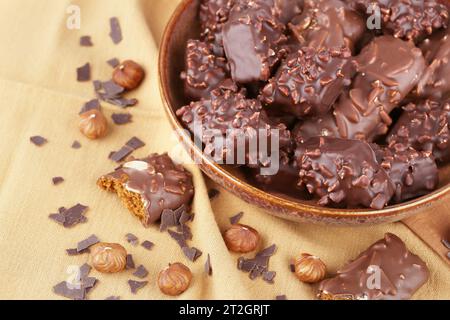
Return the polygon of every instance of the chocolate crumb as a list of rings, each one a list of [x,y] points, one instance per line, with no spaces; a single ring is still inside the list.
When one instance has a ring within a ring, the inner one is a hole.
[[[141,279],[142,279],[148,276],[149,272],[148,271],[143,265],[140,265],[133,274],[135,276]]]
[[[100,110],[101,108],[101,107],[100,103],[98,99],[92,99],[84,104],[79,113],[80,114],[82,114],[91,110]]]
[[[77,81],[79,82],[83,82],[90,81],[91,77],[91,70],[90,65],[91,64],[87,63],[86,64],[78,68],[77,69]]]
[[[116,125],[122,125],[130,123],[132,119],[132,115],[128,113],[113,113],[111,117],[113,121]]]
[[[128,254],[126,257],[126,269],[135,269],[135,265],[134,260],[131,254]]]
[[[184,254],[190,261],[194,262],[202,255],[202,251],[194,247],[191,248],[187,247],[183,247],[182,250]]]
[[[54,185],[58,185],[62,183],[63,181],[64,183],[64,178],[62,177],[54,177],[53,179],[52,177],[52,182]]]
[[[137,294],[138,291],[143,288],[148,284],[148,281],[143,281],[141,282],[132,280],[128,280],[128,285],[129,283],[130,289],[132,294]]]
[[[108,65],[109,65],[113,68],[116,68],[120,63],[120,62],[117,58],[113,58],[107,61]]]
[[[100,241],[96,235],[91,235],[90,237],[84,240],[80,241],[77,245],[77,251],[80,252],[81,252],[100,242]]]
[[[89,47],[93,46],[92,40],[90,36],[83,36],[81,37],[80,38],[80,46]]]
[[[75,149],[79,149],[81,148],[81,144],[80,142],[75,140],[72,145],[71,148]]]
[[[277,297],[276,295],[276,300],[280,300],[280,301],[284,300],[288,300],[286,295],[278,295]]]
[[[114,301],[120,300],[121,299],[120,296],[110,296],[106,298],[105,299],[105,300]]]
[[[220,191],[214,188],[213,188],[208,191],[208,196],[210,200],[212,200],[216,198],[220,195]]]
[[[110,18],[110,34],[109,34],[114,44],[118,44],[123,40],[122,33],[119,21],[117,17],[114,17]]]
[[[154,243],[151,242],[147,240],[145,241],[140,245],[144,248],[148,250],[150,250],[154,247]]]
[[[34,137],[30,137],[30,142],[37,146],[41,146],[47,143],[49,141],[43,137],[39,136],[32,136]]]
[[[207,257],[207,259],[205,263],[204,268],[205,273],[209,276],[212,276],[213,272],[213,271],[211,263],[210,254],[208,254]]]
[[[126,241],[134,246],[137,246],[139,243],[138,237],[133,234],[129,233],[126,236]]]
[[[239,213],[234,216],[230,218],[230,223],[233,225],[235,225],[239,223],[239,222],[242,218],[244,214],[245,213],[241,212]]]

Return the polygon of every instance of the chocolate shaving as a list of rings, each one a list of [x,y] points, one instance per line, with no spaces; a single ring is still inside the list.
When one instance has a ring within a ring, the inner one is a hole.
[[[77,81],[79,82],[83,82],[90,81],[91,77],[91,70],[90,65],[91,64],[87,63],[86,64],[78,68],[77,69]]]
[[[135,264],[133,258],[131,254],[128,254],[126,257],[126,269],[135,269]]]
[[[212,200],[216,198],[220,195],[220,191],[214,188],[213,188],[208,191],[208,196],[210,200]]]
[[[96,235],[91,235],[90,237],[84,240],[80,241],[77,245],[77,250],[78,252],[82,252],[83,251],[100,242],[100,241]]]
[[[175,232],[176,231],[168,230],[169,235],[176,241],[181,248],[183,248],[187,247],[186,239],[184,238],[184,234]]]
[[[71,147],[71,148],[76,149],[80,149],[81,147],[81,145],[79,141],[74,141]]]
[[[102,83],[102,87],[106,95],[107,96],[111,97],[115,97],[120,96],[123,92],[124,94],[125,89],[111,80],[107,81]]]
[[[132,119],[132,115],[128,113],[113,113],[111,117],[113,121],[116,125],[122,125],[130,123]]]
[[[83,36],[81,37],[80,38],[80,46],[89,47],[93,46],[93,44],[90,36]]]
[[[39,136],[32,136],[34,137],[30,137],[30,142],[37,146],[41,146],[47,143],[49,141],[43,137]]]
[[[141,279],[142,279],[148,276],[149,272],[148,271],[143,265],[140,265],[133,274],[135,276]]]
[[[74,300],[85,300],[88,292],[93,288],[94,288],[98,280],[93,277],[88,277],[91,270],[91,267],[87,264],[85,264],[79,268],[79,278],[80,282],[76,284],[70,284],[65,281],[58,284],[53,287],[53,290],[55,294]]]
[[[117,17],[114,17],[110,18],[110,34],[109,34],[114,44],[118,44],[123,40],[122,33],[119,21]]]
[[[120,66],[120,62],[117,58],[113,58],[107,61],[108,65],[109,65],[113,68],[116,68],[119,64]]]
[[[190,261],[194,262],[202,255],[202,251],[194,247],[191,248],[187,247],[183,247],[182,250],[184,254]]]
[[[73,207],[68,209],[60,208],[58,213],[52,214],[49,215],[49,218],[62,225],[66,228],[72,227],[80,223],[83,223],[87,221],[87,219],[84,215],[88,208],[89,207],[79,204],[78,204]]]
[[[182,224],[184,225],[181,225],[177,228],[178,232],[182,233],[185,240],[191,240],[193,239],[193,235],[191,230],[189,226]]]
[[[126,236],[126,241],[134,246],[137,246],[139,243],[138,237],[133,234],[129,233]]]
[[[239,223],[239,222],[242,218],[244,214],[245,213],[241,212],[239,213],[234,216],[230,218],[230,223],[233,225],[235,225]]]
[[[213,271],[211,263],[210,254],[208,254],[207,257],[207,259],[205,263],[204,268],[205,273],[209,276],[212,276],[213,272]]]
[[[84,104],[79,114],[82,114],[91,110],[100,110],[101,108],[101,107],[100,103],[98,99],[92,99]]]
[[[148,281],[143,281],[141,282],[132,280],[128,280],[128,285],[129,283],[130,289],[132,294],[137,294],[138,291],[143,288],[148,284]]]
[[[277,297],[276,295],[276,300],[282,301],[283,300],[288,300],[286,295],[278,295]]]
[[[64,182],[64,178],[60,177],[55,177],[53,178],[52,179],[52,183],[55,185],[57,185],[63,182]]]
[[[136,137],[132,137],[119,151],[115,152],[111,152],[109,156],[110,159],[116,162],[120,162],[126,158],[134,151],[146,145],[140,139]]]
[[[145,143],[138,138],[136,137],[132,137],[126,144],[126,145],[134,150],[136,150],[145,146]]]
[[[121,97],[125,92],[124,88],[116,84],[111,80],[103,82],[96,80],[93,83],[95,92],[97,97],[102,100],[111,104],[124,108],[134,106],[138,103],[138,99],[128,99]]]
[[[110,296],[106,298],[105,299],[105,300],[114,301],[120,300],[120,296]]]
[[[450,250],[450,241],[446,239],[442,239],[442,243],[446,248]]]
[[[276,245],[272,245],[256,254],[254,259],[247,259],[241,256],[238,260],[238,269],[243,271],[249,273],[249,278],[253,280],[259,277],[262,277],[264,281],[272,284],[276,275],[276,272],[268,270],[268,266],[270,258],[275,253],[276,249]]]
[[[88,249],[83,250],[79,252],[78,252],[77,248],[69,248],[71,249],[66,249],[66,253],[70,256],[75,256],[80,255],[85,253],[89,253],[91,251]]]
[[[154,247],[154,243],[151,242],[147,240],[145,241],[140,245],[144,248],[148,250],[150,250]]]

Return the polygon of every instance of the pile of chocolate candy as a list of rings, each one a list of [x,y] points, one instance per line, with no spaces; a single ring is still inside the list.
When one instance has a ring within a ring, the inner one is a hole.
[[[256,161],[247,153],[242,168],[252,181],[267,191],[287,194],[302,199],[316,199],[320,205],[342,208],[364,208],[381,209],[388,205],[403,202],[429,193],[439,186],[438,167],[450,162],[450,51],[449,6],[434,0],[201,0],[199,16],[201,32],[198,40],[189,40],[186,49],[186,69],[180,76],[184,81],[186,97],[192,102],[178,110],[177,114],[185,126],[193,132],[196,125],[204,129],[218,129],[223,134],[236,132],[234,139],[244,130],[279,130],[279,172],[274,175],[262,175],[260,169],[269,165],[268,161]],[[227,158],[231,145],[225,144],[216,150],[216,156]],[[218,139],[207,134],[198,137],[206,147]]]

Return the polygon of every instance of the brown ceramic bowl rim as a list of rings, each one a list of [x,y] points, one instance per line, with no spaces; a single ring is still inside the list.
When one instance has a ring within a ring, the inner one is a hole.
[[[435,191],[427,195],[414,200],[395,205],[389,206],[381,210],[367,209],[339,209],[315,206],[299,201],[291,200],[271,194],[259,189],[236,177],[219,165],[204,156],[202,151],[197,148],[189,136],[183,135],[181,139],[185,146],[194,152],[196,157],[201,157],[203,164],[207,165],[217,175],[228,181],[227,185],[237,185],[240,189],[249,194],[253,194],[256,198],[260,198],[284,208],[293,212],[306,212],[311,215],[323,218],[342,218],[346,217],[358,220],[363,220],[377,217],[390,218],[403,214],[409,210],[414,211],[425,206],[429,206],[434,202],[442,198],[450,193],[450,184],[446,185]],[[179,17],[193,0],[182,0],[175,10],[165,28],[160,46],[158,63],[159,83],[160,89],[165,111],[173,128],[184,129],[170,103],[170,98],[169,89],[163,85],[169,81],[166,77],[165,68],[166,55],[168,48],[171,34]]]

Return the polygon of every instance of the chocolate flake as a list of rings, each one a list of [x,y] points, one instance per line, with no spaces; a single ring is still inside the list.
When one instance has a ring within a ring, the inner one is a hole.
[[[442,239],[442,244],[448,249],[450,249],[450,241],[446,239]]]
[[[119,21],[117,17],[114,17],[110,18],[110,34],[109,34],[114,44],[118,44],[123,40],[122,33]]]
[[[82,114],[91,110],[100,110],[101,108],[101,107],[100,103],[98,99],[92,99],[84,104],[79,114]]]
[[[90,252],[89,248],[86,249],[79,252],[77,249],[78,248],[69,248],[71,249],[66,249],[66,253],[70,256],[75,256]]]
[[[76,149],[80,149],[81,147],[81,143],[79,141],[75,140],[72,145],[71,148]]]
[[[91,70],[90,65],[91,64],[87,63],[86,64],[78,68],[77,69],[77,81],[79,82],[83,82],[90,81],[91,77]]]
[[[116,68],[120,63],[120,62],[117,58],[113,58],[107,61],[107,62],[112,68]]]
[[[148,271],[143,265],[140,265],[133,274],[135,276],[141,279],[142,279],[148,276],[149,272]]]
[[[129,283],[130,289],[132,294],[137,294],[138,291],[143,288],[148,284],[148,281],[143,281],[141,282],[132,280],[128,280],[128,285]]]
[[[145,143],[138,138],[136,137],[132,137],[126,144],[126,145],[134,150],[136,150],[145,146]]]
[[[79,283],[75,284],[70,284],[65,281],[58,284],[53,287],[53,290],[55,294],[74,300],[85,300],[88,292],[93,288],[94,288],[98,280],[93,277],[88,277],[91,270],[91,267],[87,264],[83,264],[79,269]]]
[[[243,212],[240,212],[234,216],[230,218],[230,223],[233,225],[235,225],[239,223],[239,222],[242,218],[244,214]]]
[[[121,97],[125,92],[124,88],[116,84],[111,80],[104,82],[96,80],[93,83],[95,92],[97,97],[102,100],[111,104],[124,108],[133,106],[138,103],[138,99],[128,99]]]
[[[54,185],[58,185],[63,182],[64,182],[64,178],[60,177],[55,177],[51,179],[53,180],[52,181]]]
[[[110,296],[106,298],[105,299],[105,300],[112,301],[117,301],[121,299],[120,296]]]
[[[80,37],[80,45],[85,47],[89,47],[93,46],[93,44],[90,36],[84,36]]]
[[[120,150],[116,152],[112,152],[109,157],[109,158],[115,162],[120,162],[130,155],[134,150],[127,146],[125,146],[120,149]]]
[[[187,247],[186,239],[185,239],[183,234],[182,233],[178,233],[174,231],[170,230],[168,230],[169,235],[176,241],[181,248],[183,248]]]
[[[268,270],[268,266],[270,258],[275,253],[276,249],[276,245],[273,245],[257,253],[253,259],[247,259],[241,256],[238,260],[238,269],[243,271],[249,273],[249,278],[253,280],[259,277],[262,277],[264,281],[272,284],[274,279],[276,275],[276,272]]]
[[[49,215],[49,218],[62,225],[66,228],[72,227],[80,223],[83,223],[87,221],[87,219],[84,215],[88,208],[89,207],[79,204],[78,204],[73,207],[68,209],[60,208],[57,213]]]
[[[135,269],[135,264],[133,258],[131,254],[128,254],[126,257],[126,269]]]
[[[91,235],[90,237],[84,240],[79,242],[77,245],[77,251],[80,252],[91,247],[92,246],[100,242],[100,241],[96,235]]]
[[[126,241],[134,246],[137,246],[139,243],[138,237],[133,234],[129,233],[126,236]]]
[[[286,295],[278,295],[277,297],[276,295],[276,300],[280,300],[280,301],[284,300],[288,300]]]
[[[49,141],[43,137],[39,136],[32,136],[34,137],[30,137],[30,142],[37,146],[41,146],[47,143]]]
[[[122,125],[130,123],[132,119],[132,115],[128,113],[115,113],[111,115],[113,122],[117,125]]]
[[[154,247],[154,243],[151,242],[147,240],[145,241],[140,245],[144,248],[148,250],[150,250]]]
[[[194,262],[202,255],[202,251],[194,247],[191,248],[187,247],[183,247],[182,250],[184,254],[190,261]]]
[[[210,200],[212,200],[216,198],[220,195],[220,191],[214,188],[213,188],[208,191],[208,196]]]
[[[204,268],[205,273],[209,276],[212,276],[213,272],[213,271],[211,263],[210,254],[208,254],[207,257],[207,259],[205,263]]]

